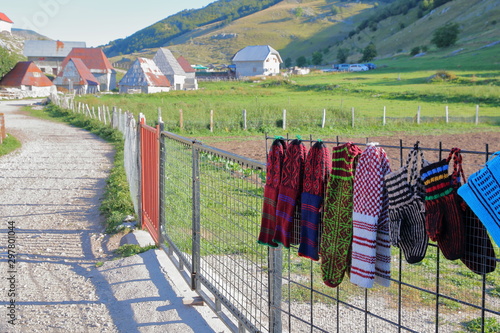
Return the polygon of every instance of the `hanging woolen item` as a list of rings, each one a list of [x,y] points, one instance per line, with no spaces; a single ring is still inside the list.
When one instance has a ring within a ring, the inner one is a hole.
[[[303,169],[307,152],[305,147],[301,140],[295,139],[287,147],[282,168],[281,181],[279,189],[276,212],[276,229],[274,234],[273,241],[280,244],[287,248],[292,244],[298,244],[300,237],[299,222],[295,217],[295,212],[299,206],[299,201],[302,190]]]
[[[351,142],[332,148],[332,166],[330,176],[327,185],[324,207],[323,230],[320,243],[321,265],[322,277],[325,284],[331,287],[335,287],[340,284],[350,263],[350,251],[352,240],[353,227],[352,223],[353,201],[353,192],[354,172],[357,162],[362,150]]]
[[[463,212],[460,208],[457,192],[457,186],[463,173],[461,166],[462,159],[459,148],[452,148],[448,158],[422,168],[421,172],[421,176],[426,188],[425,206],[426,212],[426,230],[431,240],[436,241],[445,258],[452,260],[460,259],[465,253],[465,225],[463,219]],[[454,165],[453,173],[449,176],[449,163],[453,157]]]
[[[281,177],[282,166],[287,144],[285,140],[278,138],[273,141],[267,157],[266,176],[266,183],[264,189],[264,198],[260,233],[258,239],[259,243],[273,247],[277,247],[279,245],[272,240],[276,226],[276,207]]]
[[[425,189],[420,177],[420,169],[429,162],[424,160],[422,151],[418,147],[418,142],[409,153],[405,165],[393,172],[385,176],[385,183],[389,199],[389,220],[391,244],[401,249],[408,263],[416,263],[421,261],[425,256],[428,245],[428,237],[425,228]],[[420,164],[418,161],[420,156]]]
[[[458,189],[458,193],[466,202],[486,228],[497,245],[500,246],[500,150],[490,158],[484,167],[470,176],[468,182]]]
[[[320,210],[323,204],[326,183],[331,169],[331,159],[327,146],[322,142],[318,140],[308,152],[304,168],[303,191],[301,195],[301,235],[300,244],[298,252],[299,256],[306,257],[316,261],[319,260],[318,248],[319,244],[319,230],[321,218],[321,214]]]
[[[384,177],[391,172],[388,158],[385,151],[374,144],[369,144],[359,159],[353,186],[353,231],[352,258],[350,276],[351,282],[361,287],[372,288],[374,281],[383,286],[390,286],[390,244],[388,214],[388,198],[384,183]]]

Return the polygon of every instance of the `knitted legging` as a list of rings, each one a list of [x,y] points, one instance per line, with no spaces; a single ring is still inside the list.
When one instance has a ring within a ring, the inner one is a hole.
[[[289,144],[286,151],[282,169],[281,182],[279,189],[276,211],[276,229],[274,234],[273,241],[280,244],[287,248],[292,244],[298,244],[300,238],[299,233],[299,221],[295,216],[296,209],[301,206],[299,204],[300,195],[302,191],[303,169],[306,156],[306,148],[300,140],[296,139]]]
[[[320,210],[323,204],[325,187],[331,167],[331,158],[327,147],[321,142],[316,142],[308,153],[304,169],[303,192],[301,198],[301,238],[298,252],[299,256],[307,257],[313,260],[319,260],[318,248],[319,244],[319,230],[321,222],[321,214]]]
[[[359,156],[362,152],[360,148],[351,143],[347,143],[332,149],[332,167],[330,176],[327,186],[324,207],[323,234],[322,232],[320,247],[322,276],[325,284],[331,287],[337,287],[342,281],[345,273],[350,263],[350,251],[352,240],[352,216],[354,172]]]
[[[278,196],[279,188],[281,181],[281,173],[282,165],[286,148],[286,141],[278,139],[275,139],[268,154],[266,172],[266,184],[264,190],[264,198],[260,233],[257,241],[261,244],[277,247],[277,243],[273,242],[272,238],[273,238],[276,226],[276,204]]]

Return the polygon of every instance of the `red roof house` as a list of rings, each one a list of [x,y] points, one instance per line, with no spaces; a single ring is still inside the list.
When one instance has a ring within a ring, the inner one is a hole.
[[[177,59],[178,62],[185,72],[186,73],[186,77],[184,87],[184,89],[189,90],[196,90],[198,89],[198,85],[196,77],[196,71],[191,65],[183,56],[179,56]]]
[[[42,87],[53,86],[53,84],[41,71],[35,64],[34,62],[18,62],[12,70],[3,77],[0,81],[0,86],[9,87],[15,87],[19,88],[23,86],[27,87]]]
[[[97,79],[85,65],[81,59],[77,58],[70,58],[62,70],[54,80],[54,84],[59,87],[66,89],[70,91],[74,91],[79,94],[97,93],[100,89],[100,85]]]
[[[75,47],[70,52],[61,65],[63,69],[71,58],[77,58],[81,60],[99,82],[101,91],[112,90],[116,88],[116,72],[112,65],[104,53],[100,48],[85,48]]]
[[[9,31],[7,32],[11,33],[11,29],[13,24],[13,21],[3,13],[0,12],[0,32],[5,31]]]

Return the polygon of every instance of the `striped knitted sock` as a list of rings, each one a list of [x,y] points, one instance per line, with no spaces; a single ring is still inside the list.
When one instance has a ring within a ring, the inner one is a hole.
[[[390,286],[390,246],[388,216],[388,198],[384,186],[384,176],[390,172],[389,162],[385,151],[381,148],[371,145],[361,154],[356,171],[353,194],[354,199],[353,208],[353,231],[352,262],[350,274],[351,282],[362,287],[369,288],[373,286],[374,281],[384,286]]]

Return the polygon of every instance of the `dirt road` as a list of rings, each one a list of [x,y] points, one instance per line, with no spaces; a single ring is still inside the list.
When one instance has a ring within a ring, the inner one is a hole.
[[[19,105],[3,101],[0,105],[0,111],[6,114],[7,131],[23,141],[21,150],[0,158],[0,282],[0,332],[183,332],[196,331],[213,332],[196,311],[182,306],[182,300],[171,285],[166,272],[158,261],[154,250],[138,256],[108,262],[96,269],[96,262],[110,258],[111,253],[98,207],[104,191],[105,181],[111,167],[114,153],[110,145],[86,131],[61,124],[28,117],[19,112]]]

